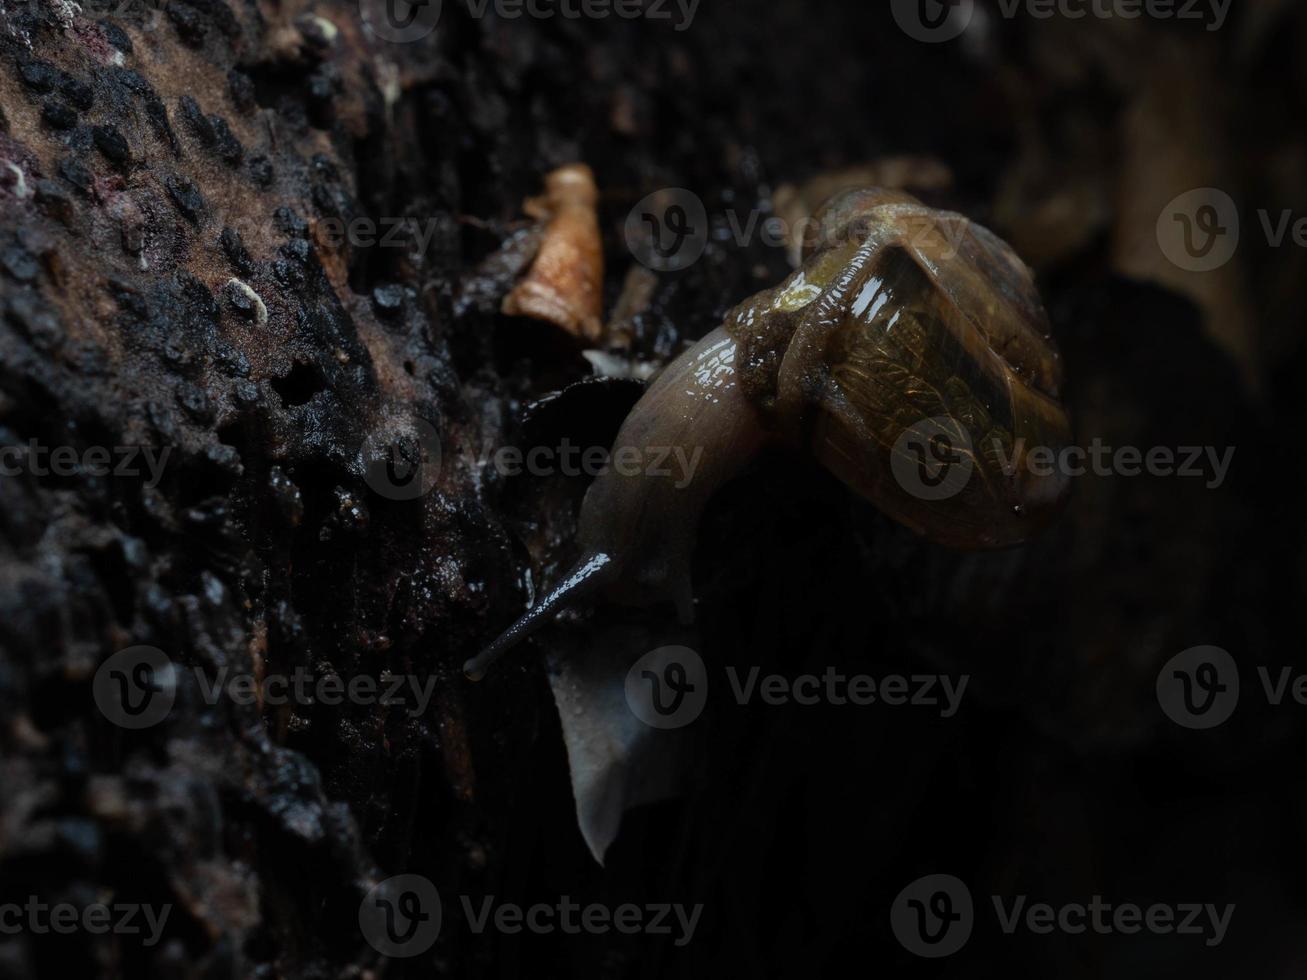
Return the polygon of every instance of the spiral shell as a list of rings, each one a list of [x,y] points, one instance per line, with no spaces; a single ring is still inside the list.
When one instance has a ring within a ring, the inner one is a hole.
[[[941,543],[957,547],[998,547],[1022,542],[1050,516],[1067,492],[1067,479],[1046,464],[1032,465],[1029,453],[1042,448],[1050,459],[1071,440],[1069,420],[1060,403],[1061,363],[1030,271],[999,237],[961,215],[929,208],[904,193],[860,189],[837,196],[820,211],[800,268],[777,287],[757,294],[728,314],[725,327],[737,344],[741,386],[752,402],[788,441],[807,450],[850,487],[898,521]]]

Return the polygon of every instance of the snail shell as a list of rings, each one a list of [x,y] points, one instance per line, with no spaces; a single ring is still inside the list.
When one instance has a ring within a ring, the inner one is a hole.
[[[1058,450],[1070,441],[1070,425],[1059,399],[1063,369],[1030,271],[1000,238],[962,215],[930,209],[904,193],[860,189],[837,196],[816,216],[817,240],[805,245],[803,266],[778,286],[753,296],[727,316],[726,330],[737,343],[740,381],[748,397],[791,444],[809,451],[836,476],[891,517],[942,544],[965,548],[1005,546],[1022,542],[1049,517],[1067,491],[1065,475],[1035,476],[1023,459],[1036,446]],[[923,464],[922,444],[946,436],[952,459],[967,477],[955,494],[922,496],[917,482],[900,474]]]
[[[1071,440],[1069,420],[1060,403],[1061,365],[1030,271],[1000,238],[961,215],[930,209],[905,193],[873,189],[844,192],[819,211],[799,269],[779,285],[755,295],[730,312],[725,322],[669,366],[638,402],[619,431],[612,453],[632,449],[643,457],[666,446],[701,452],[702,463],[689,482],[611,468],[595,479],[582,504],[579,533],[582,555],[572,572],[464,669],[477,679],[498,656],[545,623],[560,606],[598,592],[627,604],[675,603],[683,622],[693,618],[690,564],[700,514],[710,495],[773,440],[810,453],[845,484],[896,520],[943,544],[965,548],[1001,547],[1022,542],[1050,518],[1067,493],[1066,475],[1026,465],[1028,453],[1039,447],[1057,452]],[[945,493],[927,491],[944,471],[964,477]]]

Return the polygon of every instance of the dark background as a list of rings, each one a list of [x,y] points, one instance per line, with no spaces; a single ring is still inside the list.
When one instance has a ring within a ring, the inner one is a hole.
[[[1218,32],[1191,21],[1005,18],[987,1],[963,39],[933,46],[909,39],[883,4],[704,0],[686,31],[654,20],[484,19],[447,0],[436,32],[416,44],[391,45],[364,34],[355,5],[174,0],[165,9],[8,3],[0,15],[0,155],[26,176],[0,175],[0,442],[174,447],[164,480],[4,476],[0,488],[0,899],[173,903],[165,942],[147,950],[128,937],[17,935],[0,940],[0,977],[600,977],[920,975],[1294,977],[1304,969],[1304,706],[1268,706],[1254,669],[1297,665],[1301,649],[1303,249],[1268,245],[1255,213],[1307,208],[1303,5],[1238,3]],[[547,579],[569,560],[579,481],[495,477],[474,463],[481,448],[564,434],[606,443],[639,391],[628,385],[587,385],[539,411],[536,402],[592,373],[571,342],[546,326],[497,314],[507,283],[480,266],[522,222],[521,204],[554,166],[581,159],[597,174],[610,311],[632,260],[621,231],[630,207],[661,186],[699,194],[718,230],[698,263],[665,277],[635,323],[639,356],[663,362],[789,268],[780,248],[731,240],[723,215],[769,207],[780,184],[908,153],[941,162],[954,178],[932,198],[995,228],[1034,266],[1067,369],[1066,399],[1082,444],[1238,447],[1228,481],[1085,476],[1051,529],[1021,551],[969,556],[931,546],[889,522],[805,458],[769,455],[713,500],[698,538],[698,650],[714,669],[970,674],[963,710],[950,719],[910,708],[736,706],[723,683],[711,688],[686,798],[630,812],[602,870],[578,835],[560,729],[542,662],[619,615],[571,616],[475,686],[458,666],[526,605],[525,572]],[[437,699],[421,719],[372,707],[211,707],[185,685],[166,722],[141,734],[117,730],[94,708],[90,678],[109,653],[149,643],[187,667],[437,676]],[[457,895],[513,902],[703,902],[699,931],[684,949],[666,937],[473,935]],[[1236,903],[1225,943],[1208,949],[1199,937],[1002,934],[990,894],[1053,902]],[[427,875],[445,896],[442,934],[429,955],[387,963],[362,941],[356,910],[372,883],[401,871]],[[921,961],[899,946],[888,923],[891,901],[913,878],[941,871],[967,881],[980,911],[972,941],[950,960]],[[1234,260],[1216,274],[1183,274],[1158,252],[1153,229],[1166,201],[1203,185],[1224,189],[1241,207],[1244,235]],[[1240,665],[1244,694],[1232,721],[1207,733],[1179,728],[1160,711],[1153,686],[1164,662],[1197,644],[1222,645]],[[357,446],[402,411],[433,421],[444,450],[437,487],[416,501],[386,501],[364,483]],[[323,243],[317,222],[364,216],[438,221],[427,251]],[[243,321],[222,290],[238,274],[268,302],[266,326]],[[186,113],[186,95],[225,123],[240,152]],[[338,27],[332,44],[297,19],[312,9]],[[408,290],[396,316],[373,293],[389,284]],[[240,228],[248,257],[220,246],[223,227]]]

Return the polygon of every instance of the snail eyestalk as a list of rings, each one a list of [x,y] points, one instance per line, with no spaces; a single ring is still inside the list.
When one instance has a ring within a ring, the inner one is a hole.
[[[612,557],[606,554],[595,554],[584,559],[554,588],[548,592],[507,630],[475,657],[466,661],[463,667],[464,673],[471,681],[482,680],[487,670],[505,653],[548,623],[556,612],[565,605],[597,591],[607,577],[603,571],[612,564]]]
[[[759,418],[736,380],[734,342],[720,326],[673,362],[652,384],[620,429],[610,453],[610,461],[585,494],[579,518],[578,537],[581,557],[575,568],[485,651],[464,666],[469,678],[479,679],[492,662],[521,640],[546,624],[560,608],[601,593],[605,599],[629,606],[674,605],[683,624],[693,621],[691,563],[700,515],[711,494],[752,459],[767,438]]]

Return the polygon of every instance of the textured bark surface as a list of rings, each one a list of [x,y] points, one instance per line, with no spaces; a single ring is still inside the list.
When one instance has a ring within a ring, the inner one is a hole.
[[[845,976],[852,961],[880,973],[942,976],[1004,962],[1013,976],[1291,975],[1303,963],[1303,707],[1267,705],[1254,668],[1293,664],[1304,581],[1299,382],[1304,253],[1256,235],[1254,208],[1292,208],[1307,196],[1300,6],[1266,2],[1232,14],[1219,32],[1177,22],[1001,20],[994,9],[965,44],[913,43],[876,4],[704,2],[686,29],[658,19],[501,18],[446,0],[435,32],[409,45],[375,39],[351,3],[173,0],[162,6],[0,0],[0,446],[166,450],[161,477],[42,474],[27,463],[0,484],[0,902],[139,902],[174,907],[161,943],[86,932],[0,936],[0,977]],[[1068,404],[1082,444],[1238,447],[1228,480],[1083,477],[1063,521],[1023,551],[959,556],[897,529],[807,460],[769,456],[721,494],[706,515],[696,562],[697,648],[711,664],[781,673],[970,674],[967,710],[952,719],[904,708],[737,706],[726,683],[712,687],[689,797],[630,813],[603,870],[577,834],[562,740],[541,657],[628,621],[613,609],[571,616],[474,687],[458,667],[566,562],[583,480],[499,476],[486,458],[499,445],[607,445],[639,390],[634,383],[575,384],[593,373],[568,336],[497,312],[516,269],[497,249],[531,233],[520,209],[551,168],[579,159],[596,171],[611,311],[632,261],[621,231],[630,207],[659,187],[689,187],[704,200],[715,232],[697,264],[659,278],[650,305],[631,320],[636,354],[660,364],[788,268],[783,248],[734,229],[767,213],[780,183],[908,152],[944,162],[954,178],[936,197],[1003,233],[1034,266],[1066,361]],[[886,910],[906,882],[937,870],[964,877],[976,896],[1026,894],[1038,901],[1236,902],[1235,927],[1218,949],[1178,937],[1004,936],[991,915],[948,965],[913,959],[893,939]],[[693,942],[662,936],[474,933],[459,898],[513,902],[705,903]],[[1146,254],[1160,208],[1179,192],[1210,183],[1245,204],[1245,245],[1219,276],[1194,280]],[[432,679],[430,706],[208,703],[200,678],[295,673]],[[1221,644],[1241,667],[1245,696],[1233,721],[1211,733],[1180,730],[1157,709],[1159,667],[1187,646]],[[421,958],[386,961],[359,934],[359,902],[377,880],[406,871],[431,878],[445,901],[440,940]],[[176,703],[160,725],[125,731],[96,710],[91,679],[109,654],[138,643],[158,647],[179,667]],[[440,456],[420,497],[392,500],[367,473],[392,446],[413,457],[426,423]]]

